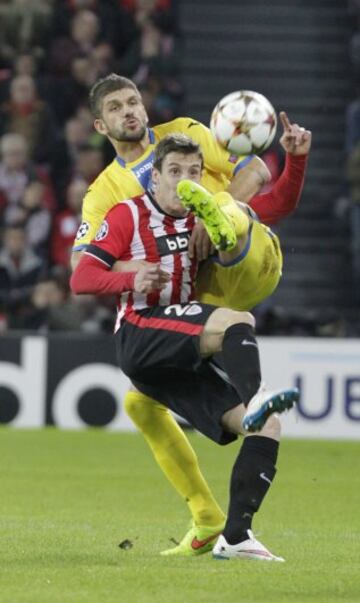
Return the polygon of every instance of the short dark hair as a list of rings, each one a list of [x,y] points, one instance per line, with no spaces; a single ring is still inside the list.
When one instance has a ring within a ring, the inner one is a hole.
[[[137,87],[131,79],[112,73],[98,80],[93,86],[90,91],[89,96],[90,110],[95,118],[101,118],[102,102],[105,96],[112,92],[128,88],[131,88],[141,96]]]
[[[165,158],[170,152],[178,152],[187,155],[197,153],[201,159],[201,164],[203,168],[203,155],[199,144],[194,141],[189,137],[180,133],[176,134],[171,134],[164,137],[157,145],[155,149],[153,166],[158,170],[161,171],[162,165]]]

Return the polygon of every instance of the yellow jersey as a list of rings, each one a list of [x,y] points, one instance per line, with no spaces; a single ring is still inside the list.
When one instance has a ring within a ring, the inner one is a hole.
[[[221,263],[217,256],[212,257],[200,266],[196,284],[196,295],[201,302],[243,311],[250,310],[273,293],[279,282],[282,272],[282,255],[278,238],[268,227],[254,220],[251,225],[247,242],[245,248],[237,258],[225,265]]]
[[[238,171],[252,160],[253,156],[234,156],[219,145],[208,128],[199,122],[190,118],[178,118],[172,121],[148,129],[150,143],[142,155],[134,161],[125,163],[118,155],[113,161],[96,179],[91,185],[84,198],[82,212],[82,222],[78,230],[72,251],[82,251],[93,240],[107,212],[115,205],[125,200],[142,194],[151,187],[151,175],[156,143],[170,133],[184,133],[200,145],[204,159],[204,168],[201,182],[204,187],[214,193],[227,189],[231,180]],[[222,266],[214,261],[209,261],[199,272],[197,282],[200,301],[240,310],[247,309],[258,303],[264,299],[270,289],[268,272],[264,272],[255,288],[257,295],[249,292],[259,272],[257,260],[256,267],[252,266],[253,256],[259,258],[268,246],[268,234],[263,241],[260,236],[254,237],[254,231],[258,232],[257,226],[249,238],[250,244],[246,254],[241,256],[238,262],[228,266]],[[244,280],[249,279],[249,288]],[[210,287],[215,288],[210,294]]]

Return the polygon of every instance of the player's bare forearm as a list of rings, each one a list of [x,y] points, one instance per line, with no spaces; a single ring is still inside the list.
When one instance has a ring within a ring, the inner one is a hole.
[[[266,165],[259,157],[255,156],[251,161],[234,176],[228,188],[228,192],[236,199],[245,203],[248,203],[253,196],[256,195],[265,184],[270,181],[271,175]]]
[[[72,272],[74,272],[74,271],[78,265],[83,254],[83,252],[81,251],[73,251],[71,254],[70,263],[70,267]]]
[[[145,260],[139,260],[119,261],[120,260],[116,261],[112,267],[112,271],[117,272],[138,272],[140,268],[149,264],[150,263]]]

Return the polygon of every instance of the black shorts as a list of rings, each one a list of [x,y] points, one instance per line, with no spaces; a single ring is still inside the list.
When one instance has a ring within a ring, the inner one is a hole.
[[[238,405],[241,401],[232,385],[222,376],[222,372],[213,368],[213,359],[204,359],[200,357],[199,338],[208,318],[217,307],[198,303],[169,305],[159,306],[134,312],[122,321],[121,327],[116,334],[116,343],[119,365],[123,371],[140,391],[162,403],[188,421],[192,426],[211,439],[220,444],[226,444],[236,439],[236,435],[225,431],[221,424],[221,418],[226,411]]]

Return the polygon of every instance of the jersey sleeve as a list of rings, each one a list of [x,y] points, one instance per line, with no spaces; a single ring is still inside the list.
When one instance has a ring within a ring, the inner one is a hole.
[[[270,192],[254,196],[248,204],[254,210],[260,221],[268,225],[273,225],[283,218],[289,215],[297,206],[302,192],[308,155],[296,156],[286,154],[285,168]]]
[[[113,208],[107,213],[100,226],[94,238],[87,247],[85,253],[94,257],[108,266],[109,268],[128,251],[134,234],[134,224],[132,214],[129,206],[125,203],[121,203]]]
[[[104,171],[102,177],[97,179],[90,187],[84,197],[82,208],[82,222],[79,228],[74,242],[73,251],[83,251],[95,236],[105,216],[110,209],[117,205],[119,196],[117,192],[108,180],[104,181]]]
[[[225,174],[229,180],[243,167],[249,163],[253,159],[254,155],[244,155],[240,156],[234,155],[225,149],[216,141],[209,128],[197,121],[189,118],[181,118],[182,124],[181,131],[200,145],[204,156],[205,167],[211,171],[218,172]]]

